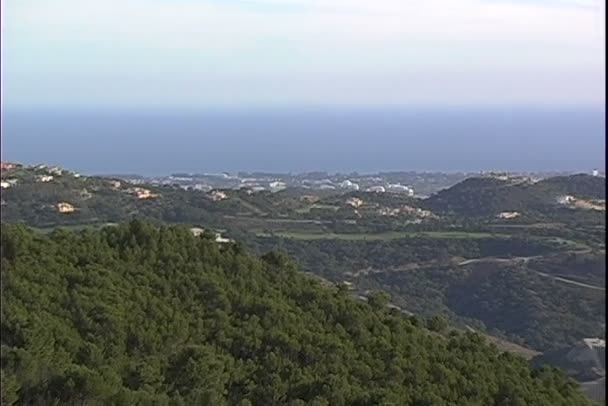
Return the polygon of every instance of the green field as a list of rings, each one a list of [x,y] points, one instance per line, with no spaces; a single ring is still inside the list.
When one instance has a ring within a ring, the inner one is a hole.
[[[313,204],[313,205],[295,210],[295,212],[301,214],[305,214],[310,213],[312,209],[327,210],[335,211],[339,210],[339,206],[322,204]]]

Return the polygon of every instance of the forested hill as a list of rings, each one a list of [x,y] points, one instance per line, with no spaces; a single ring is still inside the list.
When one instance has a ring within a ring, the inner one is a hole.
[[[533,370],[521,359],[486,345],[478,334],[451,333],[447,336],[425,330],[415,321],[387,308],[385,296],[372,296],[368,304],[353,300],[345,290],[325,287],[299,273],[285,256],[271,253],[262,258],[248,256],[238,244],[217,245],[209,236],[193,237],[186,227],[157,227],[136,221],[126,225],[76,233],[58,230],[44,236],[21,226],[3,224],[1,237],[2,271],[2,404],[229,405],[580,405],[589,404],[578,391],[577,385],[553,369]]]
[[[572,209],[577,209],[579,213],[587,211],[597,213],[599,217],[603,217],[602,211],[605,211],[605,201],[606,189],[605,178],[581,174],[576,175],[552,177],[539,181],[530,181],[529,179],[505,176],[469,178],[447,189],[441,191],[425,200],[425,205],[430,209],[439,213],[451,213],[467,216],[495,216],[502,212],[517,211],[523,215],[532,214],[544,216],[561,217]],[[562,201],[566,196],[570,196],[567,201]]]
[[[558,176],[545,179],[538,183],[538,187],[547,188],[555,190],[569,195],[573,195],[577,197],[591,199],[605,199],[606,195],[606,179],[602,177],[591,176],[586,174],[576,174],[578,175],[564,176]]]

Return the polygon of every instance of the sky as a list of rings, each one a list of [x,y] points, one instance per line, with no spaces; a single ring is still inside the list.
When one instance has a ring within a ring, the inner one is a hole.
[[[605,103],[605,1],[597,0],[186,0],[3,0],[2,5],[2,107],[18,109],[55,108],[193,108],[228,106],[267,107],[309,105],[351,106],[464,106],[513,105],[597,107]]]

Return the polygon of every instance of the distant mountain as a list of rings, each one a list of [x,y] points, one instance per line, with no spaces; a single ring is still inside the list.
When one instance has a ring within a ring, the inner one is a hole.
[[[503,212],[518,212],[522,214],[550,214],[556,210],[568,208],[567,203],[573,202],[578,199],[584,202],[591,200],[605,200],[606,189],[605,178],[582,174],[574,175],[553,177],[538,181],[518,177],[512,178],[504,176],[469,178],[426,199],[423,203],[432,210],[441,213],[449,213],[474,217],[485,216],[495,216]],[[569,208],[579,207],[575,205]]]

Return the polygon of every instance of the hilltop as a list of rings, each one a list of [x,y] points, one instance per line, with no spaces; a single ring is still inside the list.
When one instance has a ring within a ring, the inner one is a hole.
[[[483,216],[497,216],[503,213],[510,213],[515,212],[522,216],[559,217],[562,213],[567,213],[572,209],[582,209],[586,208],[599,212],[605,211],[605,197],[606,191],[605,178],[581,174],[568,176],[559,176],[540,180],[503,176],[469,178],[447,189],[441,191],[425,200],[425,205],[432,210],[442,213],[476,217]]]
[[[605,200],[606,196],[606,178],[601,176],[593,176],[585,174],[578,174],[569,176],[558,176],[544,179],[536,185],[540,188],[544,188],[551,191],[565,195],[571,195],[577,198],[586,199],[594,199]]]

